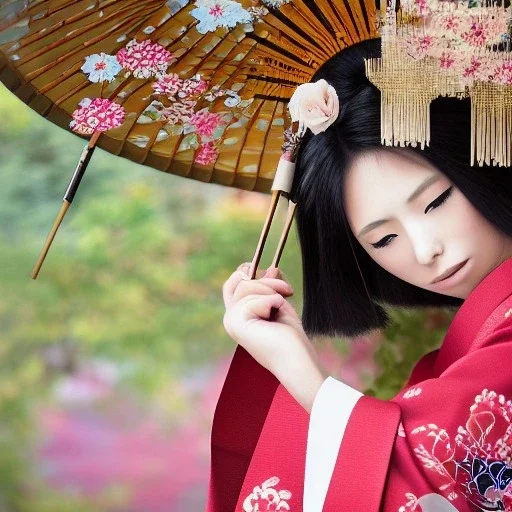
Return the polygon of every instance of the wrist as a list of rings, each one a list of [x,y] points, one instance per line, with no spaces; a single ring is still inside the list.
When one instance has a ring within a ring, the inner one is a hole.
[[[329,375],[319,361],[313,348],[313,353],[310,351],[305,351],[302,357],[291,356],[287,358],[286,364],[276,376],[281,383],[300,405],[310,414],[316,396],[322,384]]]

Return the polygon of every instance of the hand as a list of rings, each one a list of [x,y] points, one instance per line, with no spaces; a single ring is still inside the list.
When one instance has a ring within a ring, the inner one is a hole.
[[[246,263],[240,266],[224,284],[223,295],[226,311],[224,317],[224,326],[229,335],[250,353],[255,360],[274,374],[295,398],[309,411],[317,390],[325,378],[315,350],[303,329],[301,321],[293,307],[285,298],[293,295],[293,289],[282,277],[278,268],[270,267],[259,279],[251,280],[247,274],[250,264]]]

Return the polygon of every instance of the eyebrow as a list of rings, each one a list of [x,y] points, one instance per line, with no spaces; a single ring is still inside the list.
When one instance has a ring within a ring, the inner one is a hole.
[[[407,204],[411,202],[415,199],[434,183],[439,180],[441,176],[437,173],[426,178],[410,196],[407,200]],[[387,221],[389,219],[380,219],[369,224],[362,229],[357,236],[360,237],[363,235],[376,228]]]

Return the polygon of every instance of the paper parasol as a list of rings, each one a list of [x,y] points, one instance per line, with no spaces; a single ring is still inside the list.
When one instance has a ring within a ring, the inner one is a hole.
[[[284,150],[285,132],[293,134],[287,103],[297,86],[308,81],[319,67],[343,48],[378,35],[375,25],[375,5],[373,0],[239,0],[31,0],[2,0],[0,4],[0,80],[27,105],[54,123],[89,139],[65,195],[62,207],[31,277],[36,278],[54,236],[71,202],[95,147],[165,172],[242,189],[273,193],[272,202],[250,272],[254,275],[280,194],[289,192],[284,184],[273,181]],[[293,216],[293,204],[274,261],[277,265]],[[289,145],[286,161],[294,160]],[[293,166],[284,164],[285,172],[293,172]]]

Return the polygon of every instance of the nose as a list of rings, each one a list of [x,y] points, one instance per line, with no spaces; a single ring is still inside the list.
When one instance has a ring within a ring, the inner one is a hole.
[[[411,230],[410,236],[412,241],[413,249],[417,262],[423,265],[428,265],[434,262],[435,258],[443,253],[443,245],[438,236],[426,227],[422,229],[417,226],[414,230]]]

